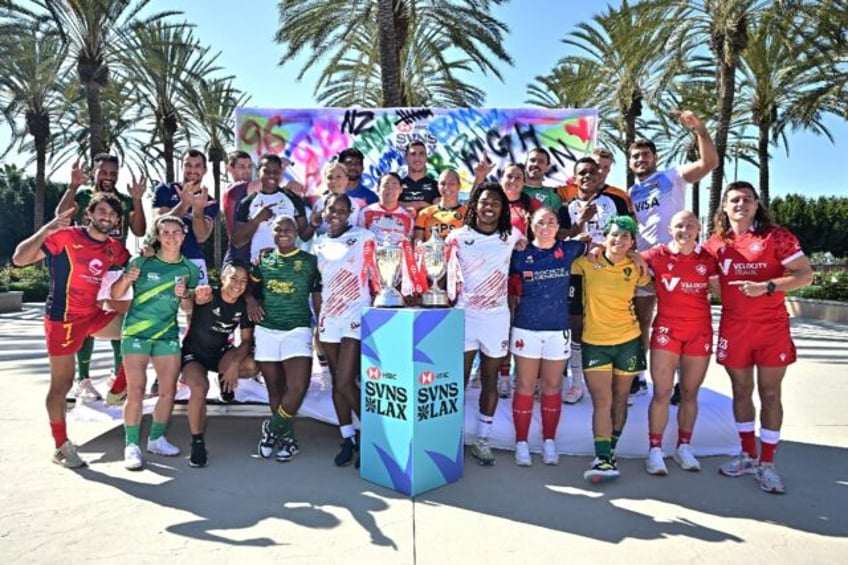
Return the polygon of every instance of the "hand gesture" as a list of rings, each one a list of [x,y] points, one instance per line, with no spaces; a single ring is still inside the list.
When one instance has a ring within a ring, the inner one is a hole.
[[[239,367],[238,363],[230,363],[221,375],[221,392],[234,392],[238,386],[238,371]]]
[[[137,264],[133,264],[133,266],[129,270],[125,270],[123,277],[131,283],[137,280],[140,276],[141,270]]]
[[[85,185],[89,178],[89,174],[84,169],[81,160],[78,160],[72,164],[71,171],[69,189],[76,190],[80,186]]]
[[[198,285],[195,290],[195,303],[199,305],[210,303],[213,295],[211,286],[207,285]]]
[[[248,318],[252,323],[258,323],[262,321],[264,317],[264,311],[263,304],[250,295],[245,295],[245,300],[247,308]]]
[[[272,203],[265,206],[261,208],[255,217],[258,218],[258,222],[265,222],[273,219],[275,216],[273,209],[277,205]]]
[[[475,175],[476,179],[481,181],[488,177],[494,169],[495,165],[489,161],[488,154],[484,152],[483,157],[474,167]]]
[[[187,183],[181,186],[178,184],[174,185],[175,190],[179,198],[180,202],[187,207],[191,206],[193,200],[193,196],[194,192],[198,189],[197,183]]]
[[[743,280],[738,281],[732,281],[728,283],[731,286],[736,286],[745,296],[756,297],[763,295],[767,293],[767,282],[758,282]]]
[[[597,205],[593,202],[584,206],[579,212],[576,220],[578,224],[584,224],[591,220],[591,219],[595,217],[597,210]]]
[[[303,197],[305,190],[304,186],[299,182],[295,180],[291,180],[285,185],[285,189],[298,195]]]
[[[186,284],[185,277],[180,276],[176,278],[175,283],[174,292],[177,297],[182,299],[185,295],[186,291]]]
[[[127,190],[129,194],[133,200],[140,200],[145,192],[146,186],[146,176],[142,174],[140,178],[137,181],[134,173],[131,173],[132,182],[127,184]]]
[[[44,227],[47,234],[50,234],[60,229],[70,226],[74,210],[72,207],[59,214]]]
[[[313,209],[310,218],[310,223],[313,228],[318,228],[323,224],[323,220],[322,211],[317,209]]]
[[[704,127],[701,121],[691,110],[683,110],[681,111],[677,111],[673,113],[681,124],[690,129],[695,130]]]
[[[204,186],[200,186],[198,190],[193,194],[190,202],[192,207],[192,211],[198,211],[198,213],[202,212],[208,204],[209,200],[208,189]]]

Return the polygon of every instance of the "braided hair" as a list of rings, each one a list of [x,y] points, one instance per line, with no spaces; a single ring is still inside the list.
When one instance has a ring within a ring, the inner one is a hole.
[[[487,181],[482,183],[474,188],[471,193],[467,206],[467,210],[464,224],[479,232],[478,224],[477,207],[483,192],[488,191],[496,195],[501,202],[501,211],[498,219],[497,230],[502,240],[506,241],[512,231],[509,203],[506,195],[499,183]]]

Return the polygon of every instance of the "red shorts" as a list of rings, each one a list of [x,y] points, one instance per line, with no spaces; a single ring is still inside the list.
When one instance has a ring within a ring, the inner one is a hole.
[[[697,356],[709,356],[712,352],[713,333],[711,325],[702,323],[692,324],[685,324],[678,322],[674,325],[666,325],[655,321],[652,329],[650,349],[664,350],[678,355]]]
[[[55,356],[74,354],[81,348],[84,340],[107,326],[116,316],[117,312],[107,312],[98,308],[89,315],[62,321],[44,320],[45,331],[47,344],[48,355]]]
[[[727,319],[723,317],[720,323],[716,355],[717,363],[732,368],[746,368],[754,366],[775,367],[784,367],[796,362],[796,349],[790,335],[789,320],[749,320]]]

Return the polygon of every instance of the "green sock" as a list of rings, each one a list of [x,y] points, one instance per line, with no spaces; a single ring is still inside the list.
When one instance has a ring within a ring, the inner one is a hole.
[[[165,435],[167,427],[167,423],[161,423],[153,421],[151,427],[150,435],[149,440],[154,441],[161,437]]]
[[[611,438],[611,450],[615,450],[617,446],[617,444],[623,432],[623,430],[613,430],[613,432]]]
[[[289,414],[280,406],[273,414],[269,425],[272,431],[284,437],[291,437],[293,434],[293,417]]]
[[[594,445],[595,453],[596,457],[610,459],[612,450],[611,443],[611,438],[607,436],[594,436]]]
[[[140,430],[140,425],[125,425],[125,444],[128,445],[134,444],[139,446]]]
[[[76,355],[78,376],[77,375],[77,380],[82,380],[90,377],[90,366],[95,342],[93,337],[88,337],[83,342],[82,346]]]
[[[119,339],[117,340],[112,340],[110,341],[113,352],[114,369],[113,369],[116,375],[122,363],[121,344],[121,340]]]

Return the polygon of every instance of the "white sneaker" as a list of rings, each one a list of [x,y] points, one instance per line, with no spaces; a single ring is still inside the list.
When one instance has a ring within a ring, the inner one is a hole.
[[[577,403],[581,401],[584,395],[582,384],[578,382],[578,383],[573,384],[564,391],[563,396],[563,403],[571,405]]]
[[[559,462],[559,454],[558,454],[555,442],[552,438],[544,440],[542,453],[543,459],[544,464],[549,465],[557,465]]]
[[[648,456],[645,462],[647,472],[652,475],[657,476],[666,476],[668,473],[667,468],[664,462],[664,455],[662,449],[658,447],[654,447],[649,450]]]
[[[676,450],[673,456],[674,461],[685,471],[697,472],[701,470],[699,461],[695,457],[689,444],[681,444]]]
[[[148,440],[147,447],[147,452],[170,457],[179,455],[180,449],[176,446],[170,443],[164,435],[154,440]]]
[[[124,457],[124,465],[127,470],[141,470],[143,467],[143,457],[142,452],[138,445],[134,444],[130,444],[125,446]]]
[[[90,378],[86,378],[76,382],[74,386],[73,395],[82,402],[87,403],[102,400],[102,397],[93,384]]]
[[[526,441],[516,442],[515,451],[515,461],[518,466],[527,467],[532,466],[532,460],[531,455],[529,451],[529,446]]]
[[[502,399],[510,398],[512,390],[511,376],[507,375],[498,375],[497,388],[498,396]]]

